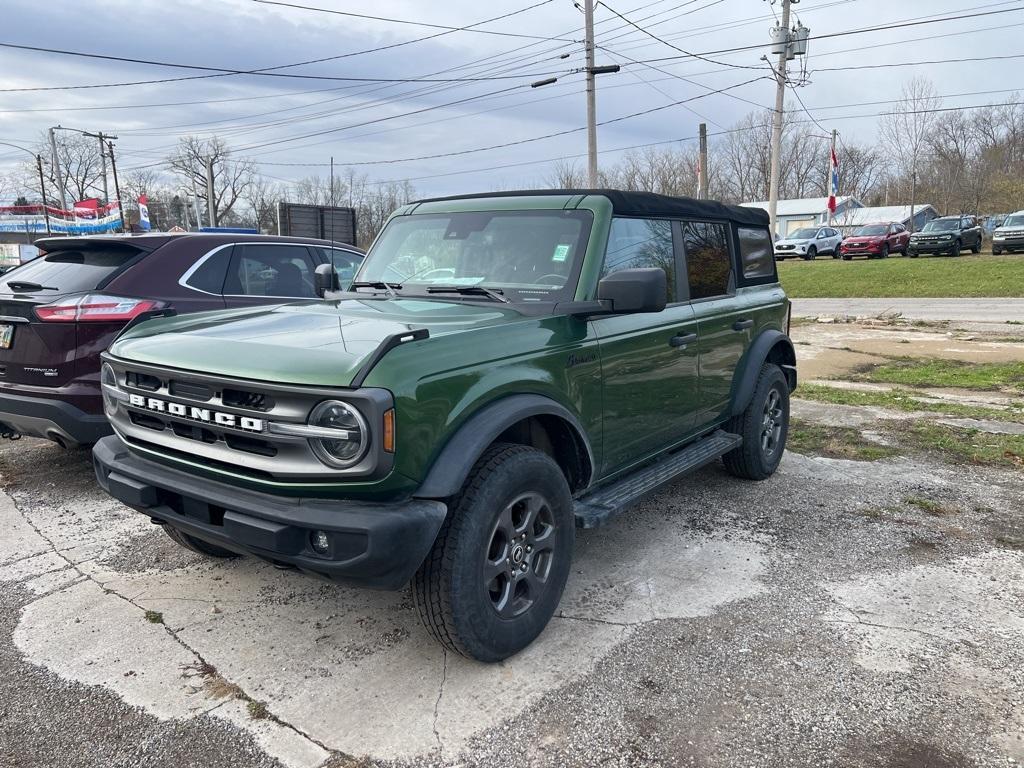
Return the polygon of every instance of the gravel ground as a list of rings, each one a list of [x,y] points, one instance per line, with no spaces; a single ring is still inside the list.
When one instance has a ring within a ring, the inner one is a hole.
[[[6,533],[0,555],[0,766],[165,766],[489,766],[508,763],[535,766],[828,766],[912,768],[1024,764],[1024,484],[1019,473],[902,457],[870,463],[787,456],[779,473],[767,483],[739,483],[715,465],[673,485],[606,529],[579,532],[574,573],[559,617],[533,648],[501,666],[483,667],[440,653],[416,626],[406,596],[346,590],[248,561],[210,563],[172,546],[144,519],[109,500],[93,485],[88,455],[25,439],[0,445],[0,517]],[[270,718],[253,718],[248,702],[266,702]],[[145,611],[159,611],[161,624],[144,620]],[[210,665],[197,685],[197,664]],[[926,511],[914,499],[938,503]]]

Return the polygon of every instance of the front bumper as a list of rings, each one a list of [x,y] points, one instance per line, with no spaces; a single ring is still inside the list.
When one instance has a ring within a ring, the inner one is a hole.
[[[352,582],[372,588],[398,589],[409,581],[431,548],[448,510],[440,501],[416,500],[387,504],[358,501],[283,497],[241,488],[210,479],[199,477],[138,457],[115,435],[100,440],[93,449],[94,468],[100,485],[115,498],[161,524],[170,525],[190,535],[232,551],[265,559],[334,581]],[[328,552],[321,554],[312,549],[311,536],[314,531],[326,531],[331,542]]]
[[[112,432],[106,417],[101,414],[90,414],[63,400],[51,398],[17,395],[1,392],[0,397],[0,423],[9,427],[12,431],[26,436],[39,437],[53,440],[67,447],[89,445]]]
[[[911,242],[908,246],[908,254],[945,254],[953,252],[955,245],[955,241],[938,243],[917,243]]]

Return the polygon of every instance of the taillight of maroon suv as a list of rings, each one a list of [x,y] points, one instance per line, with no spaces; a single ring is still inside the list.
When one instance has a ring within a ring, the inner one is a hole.
[[[128,322],[147,312],[168,308],[168,303],[155,300],[113,296],[96,293],[91,293],[80,296],[68,297],[52,303],[34,307],[34,313],[41,322]]]

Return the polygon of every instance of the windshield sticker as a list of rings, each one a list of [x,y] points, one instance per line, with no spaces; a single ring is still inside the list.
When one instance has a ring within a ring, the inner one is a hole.
[[[552,262],[566,262],[571,245],[561,244],[555,247],[552,257]]]

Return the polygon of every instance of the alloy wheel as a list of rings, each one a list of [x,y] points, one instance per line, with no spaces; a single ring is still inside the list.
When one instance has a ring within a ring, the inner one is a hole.
[[[557,531],[551,506],[545,497],[535,492],[528,492],[517,497],[501,511],[493,527],[483,566],[483,581],[493,609],[503,618],[512,618],[525,612],[540,598],[548,584],[548,578],[552,571]]]
[[[778,389],[772,388],[766,397],[763,412],[761,436],[761,447],[766,458],[773,456],[779,445],[784,421],[783,416],[782,399]]]

